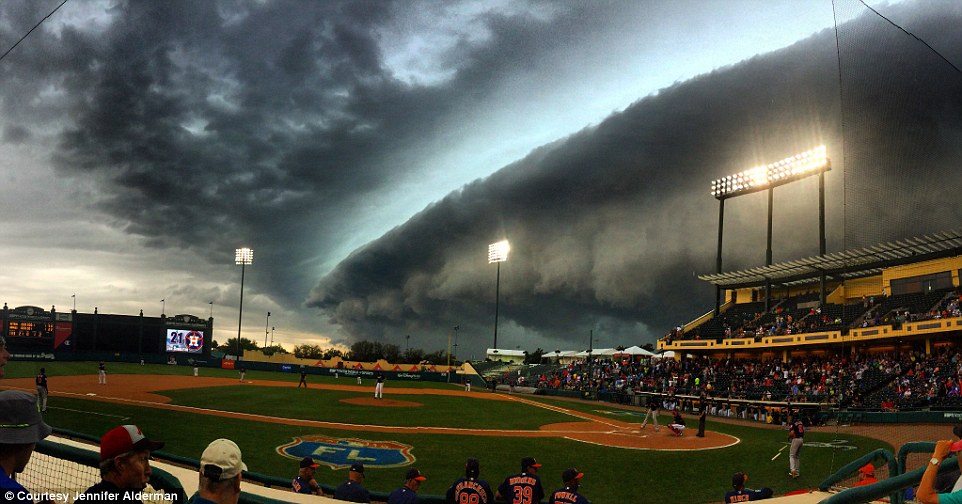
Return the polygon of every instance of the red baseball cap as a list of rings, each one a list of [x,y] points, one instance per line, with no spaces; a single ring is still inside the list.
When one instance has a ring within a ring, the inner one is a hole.
[[[165,443],[149,440],[136,425],[123,425],[113,429],[108,432],[101,438],[100,447],[100,454],[101,462],[133,451],[142,450],[152,451],[161,449]]]

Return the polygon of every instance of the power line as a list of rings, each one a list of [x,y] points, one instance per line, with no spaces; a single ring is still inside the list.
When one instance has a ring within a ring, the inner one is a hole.
[[[864,6],[883,19],[895,27],[922,43],[955,70],[961,74],[962,74],[962,69],[956,66],[938,51],[922,39],[898,25],[867,4],[866,4],[864,0],[859,0]]]
[[[42,19],[25,34],[12,46],[0,56],[0,62],[15,48],[28,36],[37,28],[47,19],[51,16],[69,0],[64,0],[61,3]]]

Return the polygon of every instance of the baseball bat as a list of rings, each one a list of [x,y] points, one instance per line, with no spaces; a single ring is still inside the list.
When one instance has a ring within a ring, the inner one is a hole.
[[[773,456],[771,460],[773,461],[778,458],[787,447],[787,446],[788,445],[784,446]]]

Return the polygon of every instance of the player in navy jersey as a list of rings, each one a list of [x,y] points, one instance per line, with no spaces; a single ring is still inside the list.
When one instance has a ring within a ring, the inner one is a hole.
[[[334,498],[343,501],[359,503],[371,503],[370,493],[362,485],[364,478],[364,466],[358,463],[351,466],[348,476],[349,479],[340,485],[334,492]]]
[[[732,480],[733,491],[730,491],[725,494],[724,503],[727,504],[753,501],[767,499],[772,497],[773,493],[772,489],[767,487],[755,490],[745,488],[745,483],[748,478],[746,474],[738,472],[733,475]]]
[[[800,421],[798,413],[792,413],[789,437],[791,444],[789,457],[790,467],[790,477],[795,478],[799,478],[800,464],[800,451],[802,447],[805,430],[803,423]]]
[[[568,468],[562,474],[562,478],[564,482],[564,487],[552,493],[548,501],[549,504],[591,504],[588,499],[578,493],[579,483],[584,474],[573,468]]]
[[[465,467],[465,477],[455,481],[447,491],[446,496],[446,504],[492,504],[494,499],[494,494],[486,481],[478,479],[480,471],[479,461],[474,458],[468,458]]]
[[[321,495],[321,489],[314,476],[319,465],[309,456],[306,456],[300,462],[298,476],[293,479],[292,484],[292,490],[297,493]]]
[[[48,388],[47,377],[45,373],[45,368],[40,368],[40,373],[35,377],[38,403],[41,412],[46,412],[48,395]]]
[[[532,457],[526,457],[521,460],[521,473],[506,477],[497,490],[496,497],[511,504],[540,504],[545,495],[538,472],[541,465]]]
[[[405,482],[403,486],[393,491],[388,497],[387,504],[417,504],[420,500],[417,494],[422,482],[427,478],[423,476],[418,469],[413,468],[408,470],[405,476]]]

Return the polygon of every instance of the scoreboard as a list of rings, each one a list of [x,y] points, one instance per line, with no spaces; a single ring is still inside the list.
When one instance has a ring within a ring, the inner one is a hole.
[[[167,329],[166,342],[166,352],[173,352],[202,353],[204,345],[204,331],[185,329]]]

